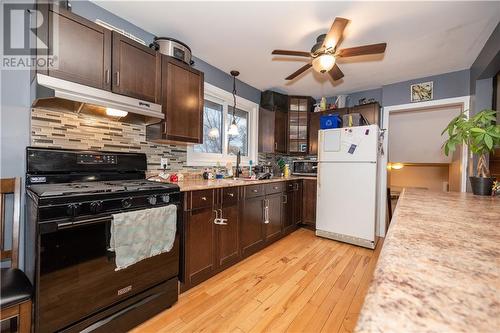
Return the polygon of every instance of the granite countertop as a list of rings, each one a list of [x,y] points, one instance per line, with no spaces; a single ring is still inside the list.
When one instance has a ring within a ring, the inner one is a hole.
[[[211,189],[228,187],[241,186],[260,184],[295,180],[306,179],[311,179],[316,180],[316,177],[298,176],[291,176],[287,178],[283,178],[279,177],[266,180],[255,180],[231,179],[209,180],[200,179],[192,180],[185,180],[181,182],[176,183],[180,188],[181,192],[195,191],[196,190]]]
[[[355,332],[382,332],[386,333],[417,332],[496,332],[500,329],[500,198],[481,197],[470,194],[433,192],[424,190],[406,189],[401,195],[380,255],[375,272],[356,326]]]

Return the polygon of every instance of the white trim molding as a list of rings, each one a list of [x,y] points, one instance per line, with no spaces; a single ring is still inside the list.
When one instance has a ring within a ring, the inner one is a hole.
[[[196,152],[194,149],[194,144],[189,144],[187,148],[187,166],[216,166],[218,162],[223,166],[228,162],[232,162],[234,166],[236,161],[236,156],[227,154],[227,129],[224,125],[228,123],[228,109],[233,103],[233,98],[232,93],[205,82],[204,85],[204,99],[223,105],[223,116],[222,123],[224,127],[221,134],[223,135],[223,145],[221,154]],[[249,116],[248,123],[248,156],[241,156],[241,165],[248,166],[250,159],[256,166],[258,157],[257,149],[258,139],[258,115],[259,105],[240,96],[236,96],[236,104],[238,109],[248,112]]]
[[[378,234],[383,237],[386,232],[385,227],[387,204],[387,171],[385,166],[387,165],[388,139],[388,132],[390,131],[389,116],[391,112],[415,109],[435,107],[457,104],[463,105],[463,109],[468,117],[469,116],[470,96],[461,96],[452,98],[410,103],[383,107],[383,114],[381,127],[387,131],[384,137],[383,148],[385,153],[381,160],[382,166],[380,170],[379,178],[381,183],[379,196],[381,200],[380,204],[382,209],[379,210],[379,216],[380,222]],[[468,152],[467,147],[463,145],[461,158],[461,185],[460,183],[461,192],[465,192],[467,184],[467,172]]]

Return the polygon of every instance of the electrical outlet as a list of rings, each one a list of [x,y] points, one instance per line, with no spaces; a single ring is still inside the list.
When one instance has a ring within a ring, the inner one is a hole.
[[[162,168],[162,170],[165,166],[165,169],[168,165],[168,158],[166,158],[162,157],[160,160],[160,168]]]

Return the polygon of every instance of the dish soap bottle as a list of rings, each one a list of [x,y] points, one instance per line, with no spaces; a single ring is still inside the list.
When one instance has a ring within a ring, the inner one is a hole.
[[[284,171],[284,176],[285,178],[289,178],[290,174],[290,171],[289,164],[285,164]]]

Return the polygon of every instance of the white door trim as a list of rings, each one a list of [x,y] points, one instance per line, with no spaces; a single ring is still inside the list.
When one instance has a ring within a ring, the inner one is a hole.
[[[469,115],[470,96],[463,96],[457,97],[421,102],[405,104],[383,107],[383,115],[381,124],[381,128],[390,131],[389,116],[391,112],[441,106],[453,104],[462,104],[468,118]],[[385,227],[387,204],[387,174],[386,169],[387,163],[388,141],[388,133],[386,133],[384,137],[384,141],[383,145],[385,154],[381,157],[381,165],[379,177],[381,182],[380,191],[381,206],[379,212],[379,219],[380,223],[379,228],[379,235],[384,236],[386,232]],[[467,169],[468,151],[466,146],[463,145],[461,165],[461,192],[466,192],[467,176]]]

